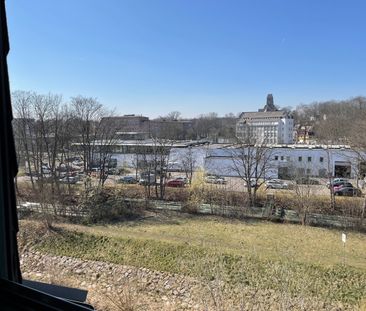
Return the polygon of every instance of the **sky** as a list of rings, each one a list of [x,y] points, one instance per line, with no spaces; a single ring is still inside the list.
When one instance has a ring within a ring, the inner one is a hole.
[[[66,0],[59,1],[44,0],[6,0],[10,48],[8,60],[11,90],[25,90],[38,92],[61,94],[65,102],[75,95],[94,97],[118,114],[140,114],[152,117],[162,116],[172,111],[180,111],[183,117],[191,117],[210,112],[216,112],[220,115],[245,111],[255,111],[264,106],[267,94],[272,92],[276,106],[283,107],[333,99],[337,100],[366,95],[366,25],[365,21],[366,1],[362,0],[183,0]]]

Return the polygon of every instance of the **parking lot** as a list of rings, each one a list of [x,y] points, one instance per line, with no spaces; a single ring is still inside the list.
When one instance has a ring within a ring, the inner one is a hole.
[[[258,191],[264,191],[267,193],[284,193],[293,194],[294,192],[295,185],[301,189],[305,190],[309,189],[312,195],[320,195],[329,196],[329,189],[325,186],[329,179],[319,178],[311,178],[320,183],[317,185],[296,185],[295,181],[287,180],[281,180],[287,183],[290,189],[267,189],[266,185],[263,180],[259,180],[260,186]],[[228,190],[229,191],[236,191],[241,192],[246,191],[246,183],[241,178],[237,177],[224,177],[225,183],[221,183],[207,182],[207,186],[211,187],[215,187]],[[130,174],[120,175],[109,175],[105,181],[105,185],[112,186],[117,184],[119,179],[126,175],[131,176],[135,176],[135,174],[131,173]],[[185,174],[181,172],[172,172],[168,180],[172,180],[179,177],[181,178],[185,176]],[[18,176],[18,182],[30,182],[31,178],[29,176]],[[98,178],[92,176],[91,181],[92,185],[97,185],[98,181]],[[362,189],[360,180],[358,182],[358,187],[362,192],[365,196],[366,189]],[[84,178],[79,178],[81,179],[75,183],[83,186],[85,180]],[[357,180],[349,179],[349,181],[353,186],[357,187]],[[192,179],[196,178],[195,173]],[[38,178],[33,178],[36,180]]]

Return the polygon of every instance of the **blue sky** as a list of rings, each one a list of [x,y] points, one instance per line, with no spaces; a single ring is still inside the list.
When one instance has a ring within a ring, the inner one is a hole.
[[[63,95],[65,102],[72,96],[80,95],[96,97],[104,104],[121,114],[134,113],[153,117],[177,110],[187,117],[209,112],[224,113],[256,110],[264,105],[267,93],[273,93],[276,104],[283,107],[331,99],[343,99],[366,94],[366,24],[364,20],[366,1],[338,0],[106,0],[64,0],[60,1],[44,0],[6,0],[11,49],[9,57],[9,71],[12,90],[32,90],[41,93],[51,92]]]

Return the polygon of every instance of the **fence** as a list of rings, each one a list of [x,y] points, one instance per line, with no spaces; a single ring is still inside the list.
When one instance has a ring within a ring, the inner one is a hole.
[[[259,219],[283,222],[298,223],[302,222],[302,217],[298,212],[294,210],[274,207],[269,204],[264,207],[250,207],[222,206],[211,204],[201,204],[196,210],[197,214],[211,215],[215,215],[238,218],[248,218]],[[306,224],[314,226],[331,227],[347,229],[353,229],[362,231],[366,231],[366,219],[360,218],[312,213],[306,214]],[[18,205],[18,212],[19,218],[23,218],[26,214],[30,212],[51,214],[56,216],[71,217],[85,217],[89,216],[89,211],[81,209],[75,206],[69,206],[33,203],[26,202]],[[177,202],[170,202],[154,200],[149,200],[148,208],[159,210],[166,210],[180,212],[184,212],[184,204]],[[146,204],[146,201],[142,199],[126,199],[125,202],[133,204]]]

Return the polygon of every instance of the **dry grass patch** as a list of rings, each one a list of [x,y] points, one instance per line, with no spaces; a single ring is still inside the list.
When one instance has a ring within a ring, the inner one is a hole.
[[[255,255],[262,259],[279,260],[292,260],[298,262],[316,264],[329,267],[343,263],[344,253],[340,230],[309,227],[289,224],[284,225],[268,222],[246,222],[235,220],[229,220],[218,217],[182,217],[169,214],[166,220],[152,218],[115,225],[95,226],[87,226],[64,224],[60,226],[69,230],[75,230],[99,236],[118,237],[143,240],[156,240],[168,243],[178,244],[188,244],[192,246],[204,247],[215,251],[228,252],[237,255]],[[346,254],[346,265],[366,270],[366,234],[351,232],[347,235]]]
[[[242,286],[263,290],[272,290],[283,293],[288,293],[289,297],[321,298],[327,301],[339,301],[356,304],[366,296],[366,235],[355,233],[349,233],[346,250],[346,264],[342,265],[344,255],[340,235],[341,231],[293,225],[258,222],[249,222],[231,221],[217,217],[184,217],[171,214],[117,225],[99,226],[87,226],[64,224],[58,226],[59,232],[47,237],[37,245],[37,249],[59,255],[65,255],[84,259],[105,261],[202,278],[207,281],[220,280],[232,289]]]

